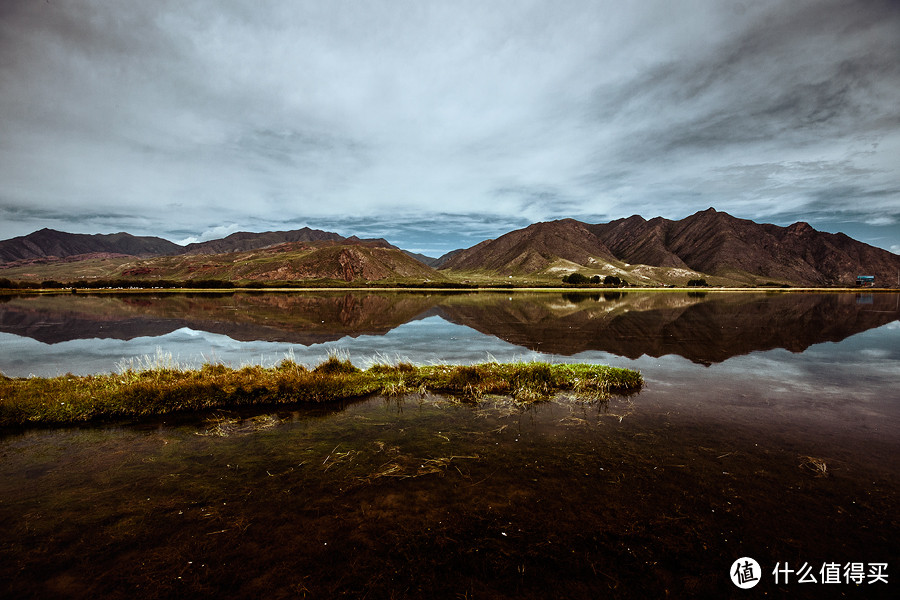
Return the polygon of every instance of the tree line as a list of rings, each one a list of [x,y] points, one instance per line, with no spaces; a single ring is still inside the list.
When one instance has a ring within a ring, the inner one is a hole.
[[[160,288],[164,289],[181,288],[195,288],[200,287],[208,289],[224,289],[240,287],[229,281],[213,279],[189,281],[167,280],[138,281],[127,279],[109,279],[81,280],[73,282],[61,282],[56,280],[32,281],[14,281],[7,278],[0,278],[0,289],[103,289],[114,288],[119,289],[136,288]]]
[[[629,285],[625,280],[613,275],[608,275],[601,279],[600,275],[595,275],[591,277],[576,272],[562,277],[562,282],[571,285],[584,285],[589,284],[598,285],[625,286]]]

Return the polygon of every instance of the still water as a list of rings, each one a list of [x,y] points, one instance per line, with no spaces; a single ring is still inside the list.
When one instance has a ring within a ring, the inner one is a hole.
[[[640,395],[587,404],[564,397],[527,408],[496,397],[472,407],[441,397],[374,398],[351,404],[280,411],[218,412],[149,423],[4,433],[0,445],[0,597],[445,597],[449,598],[848,597],[896,597],[898,578],[898,492],[900,488],[900,298],[897,294],[611,293],[398,294],[305,292],[288,294],[52,296],[6,298],[0,305],[0,371],[10,376],[105,372],[158,355],[186,367],[206,361],[271,364],[288,356],[313,365],[336,349],[359,365],[400,358],[419,363],[530,359],[595,362],[641,369],[647,385]],[[739,591],[728,576],[733,561],[746,555],[763,566],[756,589]],[[812,574],[817,583],[799,583],[799,573],[772,574],[776,567]],[[840,583],[822,583],[834,570],[840,564]]]

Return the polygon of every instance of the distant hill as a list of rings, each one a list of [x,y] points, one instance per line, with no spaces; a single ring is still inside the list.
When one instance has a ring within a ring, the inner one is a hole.
[[[573,270],[611,274],[632,275],[633,282],[642,279],[670,280],[679,276],[685,281],[694,275],[705,275],[727,284],[789,283],[795,285],[854,285],[857,275],[875,275],[877,284],[895,285],[900,267],[900,257],[840,234],[819,232],[806,223],[796,223],[788,227],[754,223],[711,208],[677,221],[657,217],[648,221],[639,216],[593,225],[569,219],[536,224],[481,243],[455,255],[441,265],[442,269],[462,271],[486,270],[506,275]]]
[[[218,279],[239,282],[281,282],[319,280],[329,280],[350,282],[415,280],[442,281],[445,276],[380,240],[348,240],[337,241],[290,242],[264,248],[240,252],[193,255],[187,254],[147,259],[120,264],[110,276],[132,278],[139,280],[167,279],[184,280]]]
[[[39,260],[43,262],[61,259],[98,258],[102,255],[114,255],[143,257],[181,255],[211,255],[255,250],[292,242],[319,242],[326,241],[353,244],[365,242],[376,246],[396,248],[383,239],[366,240],[353,236],[346,238],[336,233],[304,227],[296,230],[255,233],[249,232],[237,232],[220,239],[188,244],[183,246],[158,237],[138,237],[125,233],[88,235],[84,234],[74,234],[47,229],[43,229],[28,235],[0,241],[0,264],[17,263]]]
[[[102,253],[142,256],[151,256],[181,253],[182,247],[167,240],[156,237],[139,237],[123,232],[112,234],[73,234],[45,228],[27,235],[0,241],[0,263],[53,258],[67,258],[75,256]]]
[[[188,244],[184,248],[182,252],[186,254],[215,254],[245,251],[268,247],[287,242],[344,241],[344,237],[336,233],[312,229],[305,227],[297,230],[256,233],[246,232],[237,232],[220,239]]]
[[[434,268],[440,267],[439,258],[430,257],[419,253],[414,253],[406,250],[402,250],[406,255],[411,257],[428,266]]]
[[[438,269],[443,268],[444,265],[450,260],[459,254],[465,251],[465,249],[458,249],[448,252],[441,256],[435,259],[433,259],[433,263],[428,266]]]

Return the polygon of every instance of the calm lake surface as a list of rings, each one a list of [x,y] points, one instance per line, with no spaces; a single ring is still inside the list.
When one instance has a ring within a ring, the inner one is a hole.
[[[311,366],[338,350],[362,368],[377,361],[472,363],[491,359],[594,362],[639,369],[647,384],[639,395],[586,404],[564,396],[528,408],[494,397],[473,406],[442,397],[375,398],[344,405],[186,415],[153,422],[0,433],[0,597],[477,598],[898,597],[900,457],[900,294],[708,293],[296,293],[274,294],[40,296],[0,298],[0,372],[10,376],[108,372],[150,361],[192,366],[205,362],[276,364],[287,356]],[[733,561],[750,556],[763,567],[754,590],[739,590],[728,577]],[[836,565],[840,583],[822,583]],[[806,568],[817,583],[798,582]]]

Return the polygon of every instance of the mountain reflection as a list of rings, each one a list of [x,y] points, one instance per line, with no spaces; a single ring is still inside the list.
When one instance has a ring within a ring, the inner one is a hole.
[[[273,341],[309,345],[362,335],[382,335],[410,321],[434,315],[531,350],[567,356],[592,349],[630,358],[676,354],[700,364],[711,364],[754,351],[782,348],[799,353],[815,343],[840,341],[849,336],[900,319],[900,294],[715,293],[635,292],[550,293],[546,292],[417,293],[317,292],[290,293],[187,294],[7,297],[0,304],[0,331],[30,338],[49,344],[76,339],[108,338],[127,340],[137,337],[160,336],[184,327],[224,335],[240,341]]]

